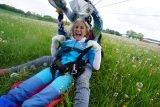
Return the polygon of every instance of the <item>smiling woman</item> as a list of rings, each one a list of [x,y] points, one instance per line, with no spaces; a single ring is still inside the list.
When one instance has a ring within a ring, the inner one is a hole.
[[[89,25],[82,19],[77,19],[73,25],[72,29],[71,30],[73,33],[74,31],[73,36],[79,40],[80,40],[84,37],[82,36],[85,35],[87,39],[89,34],[90,29]]]

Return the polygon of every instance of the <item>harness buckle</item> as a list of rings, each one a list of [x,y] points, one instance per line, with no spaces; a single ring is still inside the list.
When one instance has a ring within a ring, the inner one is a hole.
[[[71,74],[77,74],[76,65],[77,64],[73,64],[73,68]]]

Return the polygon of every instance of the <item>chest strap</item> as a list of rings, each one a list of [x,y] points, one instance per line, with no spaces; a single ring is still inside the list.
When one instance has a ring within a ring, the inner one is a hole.
[[[88,60],[84,61],[86,60],[82,60],[82,58],[88,51],[88,49],[89,51],[91,47],[90,47],[88,48],[87,48],[80,53],[80,54],[76,60],[77,61],[66,63],[67,64],[62,64],[60,58],[56,58],[53,63],[50,67],[51,71],[51,72],[54,76],[56,70],[59,69],[61,74],[63,75],[64,73],[68,72],[73,75],[73,76],[75,79],[83,73],[85,69],[84,66],[86,65],[87,61]],[[58,56],[62,56],[62,54],[63,53],[60,53],[61,55]]]

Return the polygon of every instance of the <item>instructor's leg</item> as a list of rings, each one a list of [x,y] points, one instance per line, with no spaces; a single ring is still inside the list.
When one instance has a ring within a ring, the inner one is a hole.
[[[90,77],[91,79],[92,70],[91,66],[89,65],[90,64],[86,65],[84,73],[79,76],[76,81],[76,89],[74,97],[74,107],[88,107],[89,103],[90,92],[89,83]]]
[[[24,69],[35,69],[42,66],[49,66],[53,61],[53,57],[51,56],[44,56],[39,58],[38,58],[34,60],[27,62],[27,63],[16,66],[9,68],[11,72],[16,72],[20,71]]]

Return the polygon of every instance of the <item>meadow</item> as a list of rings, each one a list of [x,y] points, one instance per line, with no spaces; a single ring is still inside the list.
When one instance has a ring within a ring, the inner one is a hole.
[[[160,107],[160,52],[160,48],[159,46],[125,38],[115,36],[107,34],[103,34],[102,47],[104,52],[104,56],[101,65],[101,69],[93,73],[90,83],[91,93],[89,106],[92,107]],[[56,24],[54,23],[37,20],[22,17],[19,15],[2,10],[0,10],[0,68],[5,68],[24,63],[31,60],[38,58],[42,56],[50,55],[50,48],[51,40],[52,36],[56,34],[57,30]],[[21,75],[18,77],[11,78],[7,75],[0,77],[0,96],[6,93],[14,82],[26,79],[35,74],[39,70],[25,70],[18,73]],[[73,105],[74,85],[69,93],[68,92],[63,103],[58,106],[63,106],[72,107]]]

